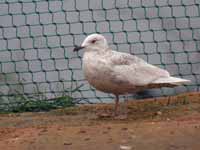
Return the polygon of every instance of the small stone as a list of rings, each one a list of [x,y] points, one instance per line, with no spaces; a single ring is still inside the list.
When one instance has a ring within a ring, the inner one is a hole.
[[[136,135],[131,135],[131,138],[134,139],[136,138]]]
[[[88,141],[91,139],[88,137],[83,140]]]
[[[62,130],[61,127],[58,127],[57,129],[58,131]]]
[[[122,129],[121,127],[121,130],[126,131],[129,129],[127,127],[123,127]]]
[[[72,145],[72,143],[70,142],[65,142],[64,145]]]
[[[86,133],[86,131],[84,130],[80,130],[79,133]]]
[[[41,132],[45,132],[49,131],[45,128],[40,131]]]
[[[109,126],[106,128],[109,130],[111,130],[111,127]]]
[[[120,150],[131,150],[133,148],[131,146],[121,145],[120,146]]]
[[[158,115],[162,115],[162,112],[161,111],[157,111],[156,115],[157,114]]]

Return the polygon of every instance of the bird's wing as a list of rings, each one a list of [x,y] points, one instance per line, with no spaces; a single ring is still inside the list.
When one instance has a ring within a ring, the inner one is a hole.
[[[136,86],[142,86],[147,85],[152,83],[156,80],[160,78],[166,78],[170,76],[168,72],[153,65],[149,64],[140,58],[136,57],[136,56],[125,53],[117,52],[112,51],[112,53],[110,56],[110,62],[113,66],[113,70],[114,72],[120,80],[126,80],[135,85]]]

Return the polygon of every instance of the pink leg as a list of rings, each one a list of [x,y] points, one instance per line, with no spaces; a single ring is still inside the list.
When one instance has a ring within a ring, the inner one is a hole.
[[[114,115],[117,116],[118,115],[119,101],[119,96],[118,95],[114,95],[116,96],[115,104]]]

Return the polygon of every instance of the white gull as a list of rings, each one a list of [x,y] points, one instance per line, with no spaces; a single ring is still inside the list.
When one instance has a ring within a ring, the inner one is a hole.
[[[81,46],[74,48],[74,52],[84,48],[85,50],[83,57],[83,70],[86,78],[91,85],[97,89],[104,92],[113,94],[116,96],[115,105],[115,115],[117,114],[119,102],[119,95],[123,94],[134,93],[147,89],[153,88],[170,87],[178,86],[179,85],[190,82],[190,80],[183,79],[175,77],[170,76],[169,72],[156,66],[150,64],[140,58],[130,54],[115,51],[109,48],[107,41],[103,35],[97,34],[92,34],[85,38]]]

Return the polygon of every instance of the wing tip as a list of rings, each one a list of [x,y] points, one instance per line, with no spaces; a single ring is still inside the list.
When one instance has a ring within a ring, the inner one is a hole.
[[[179,78],[170,76],[169,78],[161,78],[155,81],[154,83],[169,83],[175,85],[181,85],[191,83],[191,80]]]

